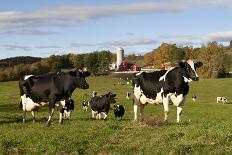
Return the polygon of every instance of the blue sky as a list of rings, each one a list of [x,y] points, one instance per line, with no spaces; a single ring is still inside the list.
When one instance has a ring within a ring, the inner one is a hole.
[[[232,14],[232,0],[152,0],[119,0],[115,1],[107,0],[99,0],[95,1],[91,0],[35,0],[0,0],[0,59],[17,56],[35,56],[46,57],[52,54],[57,55],[71,53],[80,53],[91,52],[97,50],[108,50],[115,52],[118,47],[123,47],[126,54],[142,54],[148,52],[157,47],[163,42],[172,43],[182,46],[188,45],[193,46],[201,46],[202,43],[206,43],[212,41],[217,41],[226,45],[232,38],[232,22],[231,18]]]

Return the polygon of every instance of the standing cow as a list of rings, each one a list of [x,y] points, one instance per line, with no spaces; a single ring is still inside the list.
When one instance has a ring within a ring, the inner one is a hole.
[[[77,87],[83,89],[88,89],[89,87],[88,83],[86,82],[85,77],[89,76],[91,74],[87,71],[77,70],[73,71],[71,71],[67,73],[51,74],[37,75],[31,75],[22,77],[19,82],[19,86],[22,106],[23,110],[23,121],[25,124],[25,116],[27,111],[31,111],[34,116],[34,111],[38,108],[47,104],[49,104],[49,117],[47,123],[48,126],[52,125],[51,124],[51,119],[54,113],[55,104],[60,101],[63,107],[65,106],[65,100],[70,100],[71,96],[73,92]],[[63,115],[60,115],[60,118],[59,122],[62,123]]]
[[[189,87],[188,83],[192,81],[198,81],[199,78],[196,72],[196,68],[202,67],[202,62],[194,62],[191,60],[187,60],[189,61],[184,61],[179,63],[179,67],[172,67],[168,70],[157,71],[150,73],[141,72],[136,74],[133,80],[134,94],[133,102],[134,104],[134,120],[137,120],[137,111],[139,105],[141,116],[142,122],[144,118],[144,108],[147,103],[152,104],[156,104],[163,103],[165,116],[164,121],[168,121],[169,105],[170,100],[177,108],[177,122],[180,122],[180,117],[186,96],[189,91]]]
[[[116,103],[115,96],[116,98],[116,94],[113,94],[110,92],[106,94],[101,96],[95,96],[91,99],[89,103],[90,103],[90,105],[92,112],[92,118],[101,119],[101,118],[106,119],[107,116],[110,108],[110,104],[112,103]]]

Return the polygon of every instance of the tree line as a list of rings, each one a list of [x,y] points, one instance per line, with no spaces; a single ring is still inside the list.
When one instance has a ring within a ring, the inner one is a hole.
[[[168,62],[175,64],[183,60],[192,59],[203,62],[203,66],[199,69],[199,75],[204,78],[211,78],[224,77],[226,76],[228,72],[232,71],[232,45],[226,47],[216,42],[211,42],[206,45],[202,45],[200,48],[196,48],[185,46],[187,47],[180,47],[174,44],[171,44],[163,43],[157,48],[149,52],[144,55],[144,63],[147,65],[154,65],[155,68],[163,68],[163,65]]]
[[[0,81],[18,80],[21,76],[26,75],[34,74],[54,73],[61,72],[63,68],[65,71],[65,69],[69,70],[75,68],[81,68],[86,67],[94,74],[101,72],[106,72],[108,71],[108,67],[112,60],[112,59],[116,57],[109,51],[104,51],[106,50],[102,51],[96,51],[91,53],[83,54],[78,54],[56,55],[51,55],[50,57],[41,59],[40,61],[33,63],[21,63],[9,66],[6,65],[0,66]],[[23,56],[21,58],[24,60]],[[13,61],[16,59],[12,59]]]

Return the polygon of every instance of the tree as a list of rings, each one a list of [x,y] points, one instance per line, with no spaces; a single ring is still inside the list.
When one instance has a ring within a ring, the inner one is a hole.
[[[83,68],[84,66],[85,61],[84,63],[85,57],[85,55],[83,54],[79,54],[81,55],[77,55],[76,63],[75,63],[74,67],[79,68]]]
[[[109,69],[109,65],[111,62],[112,57],[112,53],[109,51],[101,51],[99,52],[98,53],[98,61],[99,65],[98,70],[103,71],[107,71]]]
[[[85,55],[84,60],[84,66],[86,67],[91,71],[95,73],[97,72],[97,68],[99,67],[98,57],[98,53],[96,51]]]
[[[178,47],[174,44],[170,44],[165,43],[161,44],[161,46],[154,50],[154,66],[158,68],[162,68],[164,63],[170,62],[172,63],[176,63],[180,61],[185,58],[185,50],[182,48]]]
[[[145,65],[152,65],[154,61],[154,52],[149,52],[145,54],[144,55],[144,61]]]
[[[200,50],[198,59],[202,62],[203,62],[203,67],[200,68],[199,71],[202,76],[206,78],[214,78],[218,77],[220,73],[223,73],[225,69],[223,65],[224,64],[225,54],[224,49],[223,51],[223,46],[218,44],[217,42],[210,42],[212,43],[207,43],[209,44],[205,46],[203,45]]]
[[[61,71],[61,64],[58,62],[54,62],[53,64],[52,62],[51,69],[50,71],[53,73],[56,73]]]

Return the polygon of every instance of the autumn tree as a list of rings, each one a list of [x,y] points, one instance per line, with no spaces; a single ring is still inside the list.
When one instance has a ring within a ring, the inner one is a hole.
[[[178,47],[174,44],[170,44],[164,43],[162,44],[161,45],[161,46],[154,50],[154,66],[158,68],[162,68],[164,63],[168,62],[175,63],[180,61],[185,58],[185,50],[182,48]]]
[[[145,65],[152,65],[154,60],[154,52],[149,52],[145,54],[144,55],[144,61]]]
[[[224,65],[225,53],[223,49],[223,46],[218,44],[217,42],[212,42],[210,43],[209,43],[205,46],[203,45],[200,50],[198,60],[201,60],[199,61],[203,62],[203,66],[199,69],[200,74],[204,77],[207,78],[215,78],[219,76],[219,74],[223,72],[224,68],[223,63]]]

